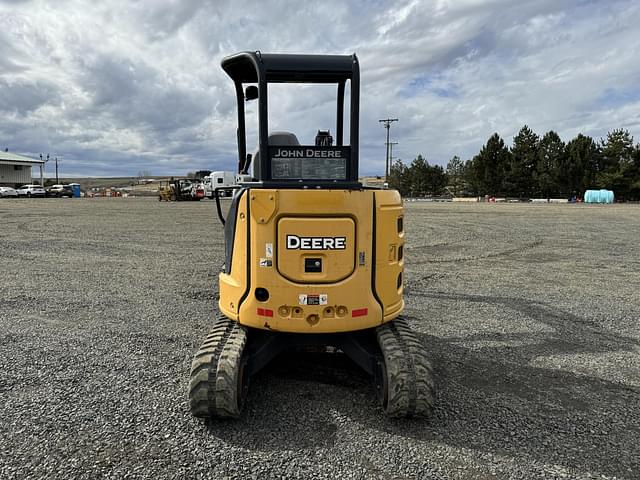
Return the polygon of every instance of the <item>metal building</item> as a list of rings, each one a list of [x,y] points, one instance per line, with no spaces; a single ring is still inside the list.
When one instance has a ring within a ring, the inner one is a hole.
[[[23,185],[32,183],[32,167],[39,167],[39,182],[35,182],[43,186],[43,173],[45,161],[41,160],[37,160],[5,151],[0,151],[0,186],[18,187]]]

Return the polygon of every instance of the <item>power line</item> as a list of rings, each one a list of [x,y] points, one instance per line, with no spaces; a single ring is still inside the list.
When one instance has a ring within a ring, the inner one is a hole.
[[[390,161],[390,167],[392,166],[393,160],[394,159],[393,154],[393,146],[398,144],[398,142],[391,142],[389,143],[390,151],[389,159]]]

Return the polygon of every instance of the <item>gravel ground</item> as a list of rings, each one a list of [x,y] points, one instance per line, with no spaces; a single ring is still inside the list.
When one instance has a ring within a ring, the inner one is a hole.
[[[245,415],[238,421],[204,423],[189,416],[186,394],[190,362],[212,319],[217,289],[216,273],[223,262],[222,233],[211,202],[166,204],[150,199],[36,199],[0,202],[0,478],[254,478],[457,479],[640,478],[640,247],[640,206],[407,204],[407,316],[433,355],[439,392],[433,419],[393,421],[382,417],[367,378],[340,355],[291,355],[280,358],[254,379]]]

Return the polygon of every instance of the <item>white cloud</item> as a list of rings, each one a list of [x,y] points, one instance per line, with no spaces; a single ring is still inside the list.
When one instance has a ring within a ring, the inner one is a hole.
[[[613,128],[628,128],[640,141],[640,67],[635,56],[640,49],[640,7],[636,1],[524,1],[436,0],[327,2],[164,0],[44,1],[0,2],[0,139],[13,151],[30,154],[49,153],[62,156],[66,172],[89,175],[133,174],[142,169],[158,174],[184,173],[188,170],[230,168],[235,164],[235,102],[232,84],[219,67],[222,56],[242,50],[307,53],[358,53],[361,64],[361,170],[367,173],[382,172],[384,161],[384,130],[377,120],[391,115],[400,119],[392,128],[395,155],[409,161],[420,152],[431,161],[443,164],[453,155],[470,158],[495,130],[509,142],[525,122],[540,134],[554,128],[566,141],[581,131],[599,138]],[[332,93],[321,90],[277,92],[271,113],[274,125],[298,129],[298,135],[309,141],[317,129],[333,125]]]

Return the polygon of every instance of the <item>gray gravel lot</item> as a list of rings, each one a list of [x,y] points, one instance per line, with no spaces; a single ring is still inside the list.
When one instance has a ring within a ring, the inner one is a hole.
[[[352,478],[361,479],[640,478],[640,206],[407,204],[407,316],[433,355],[439,389],[437,408],[433,419],[393,421],[382,417],[367,378],[340,355],[289,355],[280,358],[254,379],[245,415],[238,421],[206,424],[189,416],[186,394],[190,362],[212,319],[217,291],[217,272],[223,261],[222,233],[212,202],[162,204],[152,199],[120,199],[0,200],[0,478]]]

